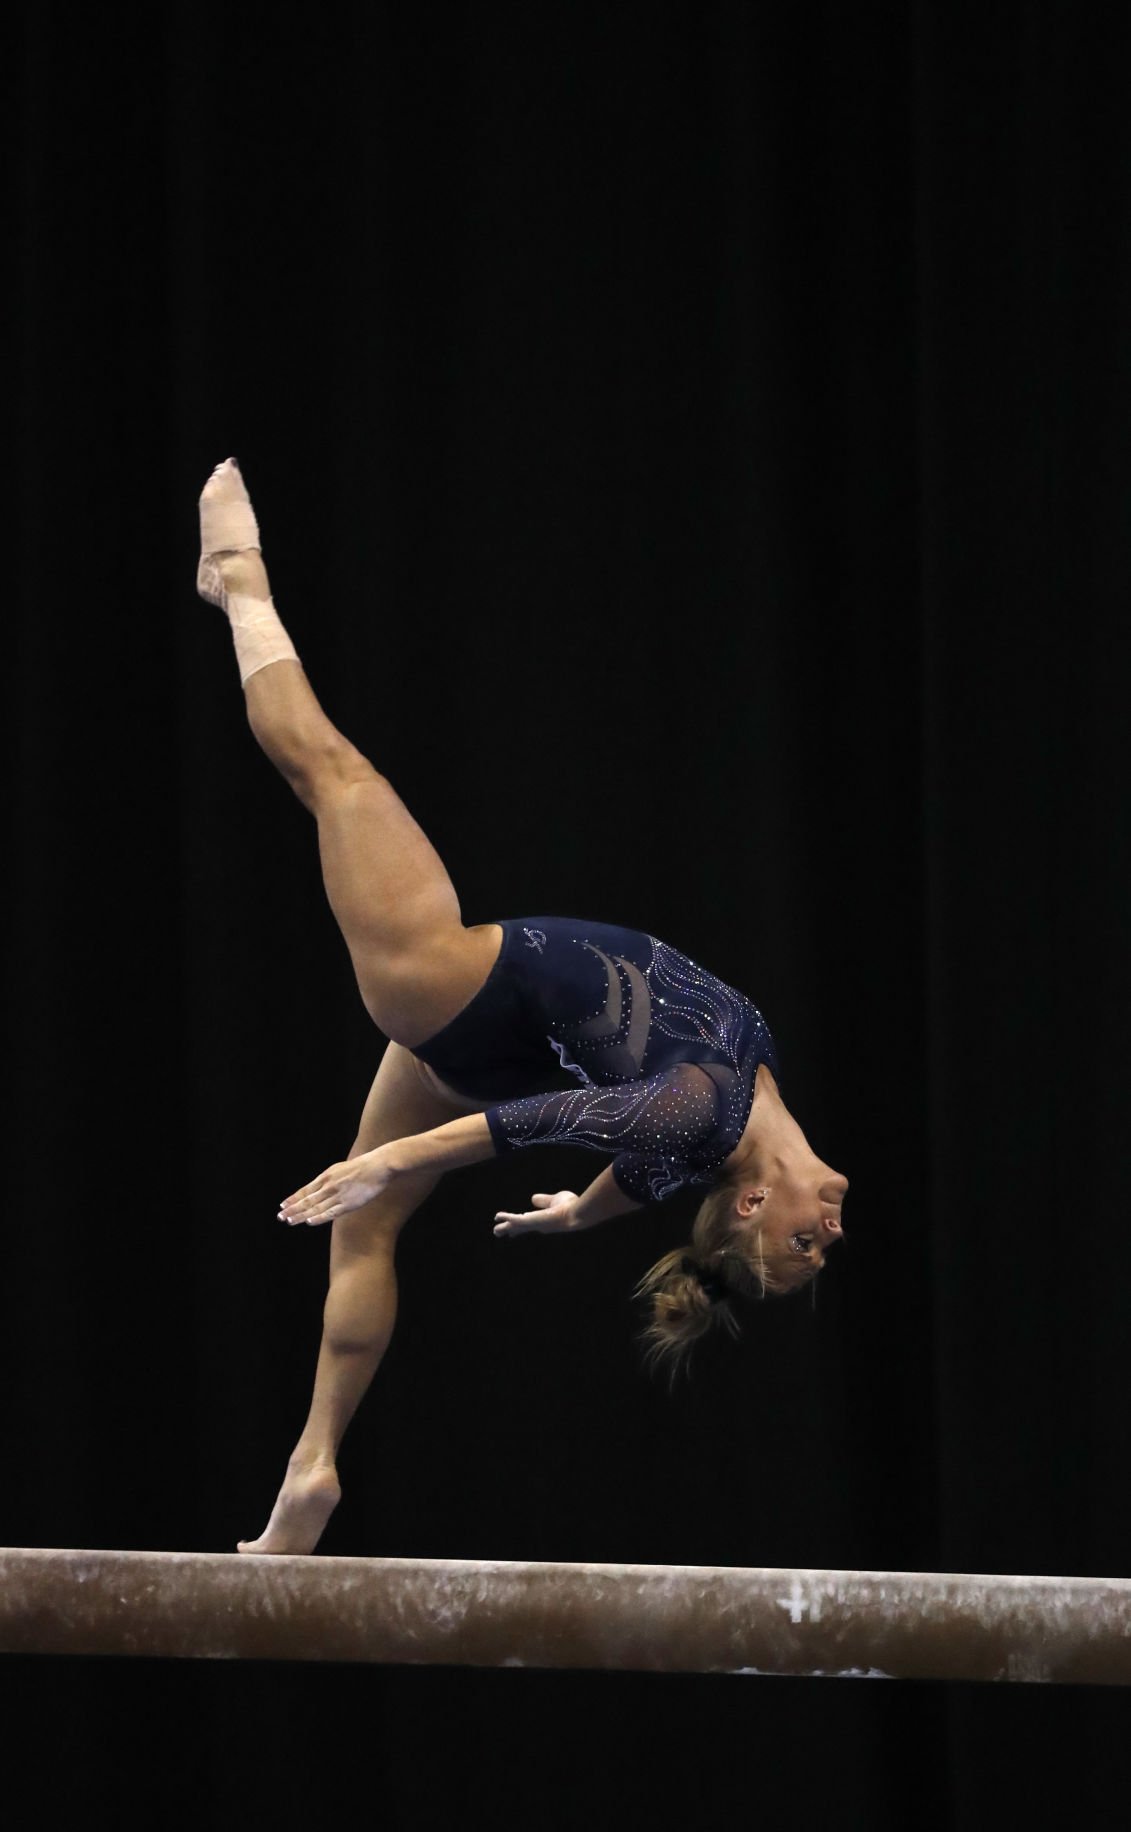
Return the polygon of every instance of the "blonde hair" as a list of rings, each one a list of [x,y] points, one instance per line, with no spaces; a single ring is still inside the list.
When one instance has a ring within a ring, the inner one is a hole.
[[[701,1204],[694,1221],[690,1244],[666,1254],[643,1275],[633,1295],[648,1302],[649,1317],[641,1333],[647,1367],[668,1374],[671,1383],[686,1366],[692,1349],[716,1324],[736,1336],[740,1327],[731,1301],[734,1296],[762,1299],[795,1291],[814,1276],[814,1268],[766,1251],[759,1217],[744,1220],[734,1214],[734,1198],[741,1184],[733,1179],[716,1184]]]

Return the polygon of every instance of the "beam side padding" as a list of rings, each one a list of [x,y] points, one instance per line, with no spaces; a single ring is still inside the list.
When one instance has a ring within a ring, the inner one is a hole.
[[[328,1661],[686,1672],[886,1677],[906,1679],[1131,1684],[1131,1580],[1111,1579],[637,1565],[501,1562],[0,1548],[0,1653]]]

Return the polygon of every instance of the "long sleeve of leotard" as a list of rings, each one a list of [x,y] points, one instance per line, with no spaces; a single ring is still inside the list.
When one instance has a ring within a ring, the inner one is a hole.
[[[586,1086],[504,1102],[487,1110],[486,1118],[498,1152],[544,1143],[572,1144],[616,1154],[613,1170],[619,1185],[634,1201],[660,1200],[692,1175],[687,1157],[710,1138],[719,1124],[719,1093],[713,1078],[694,1064],[680,1064],[646,1080]]]

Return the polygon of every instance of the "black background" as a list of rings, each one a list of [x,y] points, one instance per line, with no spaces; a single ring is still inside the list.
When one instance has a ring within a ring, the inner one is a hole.
[[[4,1538],[9,1544],[226,1550],[261,1529],[304,1414],[319,1329],[327,1235],[278,1227],[277,1198],[346,1150],[380,1051],[322,896],[311,826],[248,736],[223,617],[194,598],[197,492],[214,463],[236,451],[257,503],[277,603],[329,713],[392,780],[448,862],[469,922],[545,909],[649,928],[745,989],[775,1030],[787,1099],[818,1153],[851,1177],[846,1243],[809,1301],[765,1306],[670,1399],[639,1371],[629,1290],[645,1266],[688,1233],[678,1202],[574,1240],[493,1241],[494,1209],[527,1204],[532,1169],[521,1157],[453,1177],[403,1237],[399,1334],[342,1455],[346,1493],[325,1552],[1127,1575],[1125,1016],[1128,360],[1128,22],[1121,7],[778,4],[759,6],[306,9],[261,18],[183,2],[138,15],[28,7],[16,116],[19,503],[9,562],[8,1100]],[[676,1823],[968,1828],[1045,1806],[1059,1824],[1125,1825],[1127,1705],[1090,1690],[8,1660],[9,1734],[43,1805],[254,1824],[322,1814],[406,1827],[488,1811],[497,1824]],[[594,1171],[588,1154],[559,1155],[560,1183]]]

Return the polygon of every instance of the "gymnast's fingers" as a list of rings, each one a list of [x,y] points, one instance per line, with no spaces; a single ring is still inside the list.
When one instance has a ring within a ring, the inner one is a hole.
[[[305,1199],[314,1197],[326,1184],[328,1173],[323,1171],[319,1176],[284,1199],[279,1206],[284,1209],[288,1209],[300,1203]]]
[[[501,1238],[530,1231],[550,1231],[553,1224],[544,1212],[555,1204],[556,1198],[550,1194],[538,1193],[531,1198],[535,1207],[531,1211],[519,1213],[498,1212],[495,1218],[494,1234]]]
[[[319,1177],[283,1200],[279,1207],[278,1218],[293,1225],[331,1219],[329,1211],[333,1206],[335,1193],[329,1172],[323,1172]]]
[[[496,1216],[493,1230],[494,1236],[502,1238],[518,1235],[538,1227],[543,1218],[540,1212],[516,1213],[499,1212]]]

